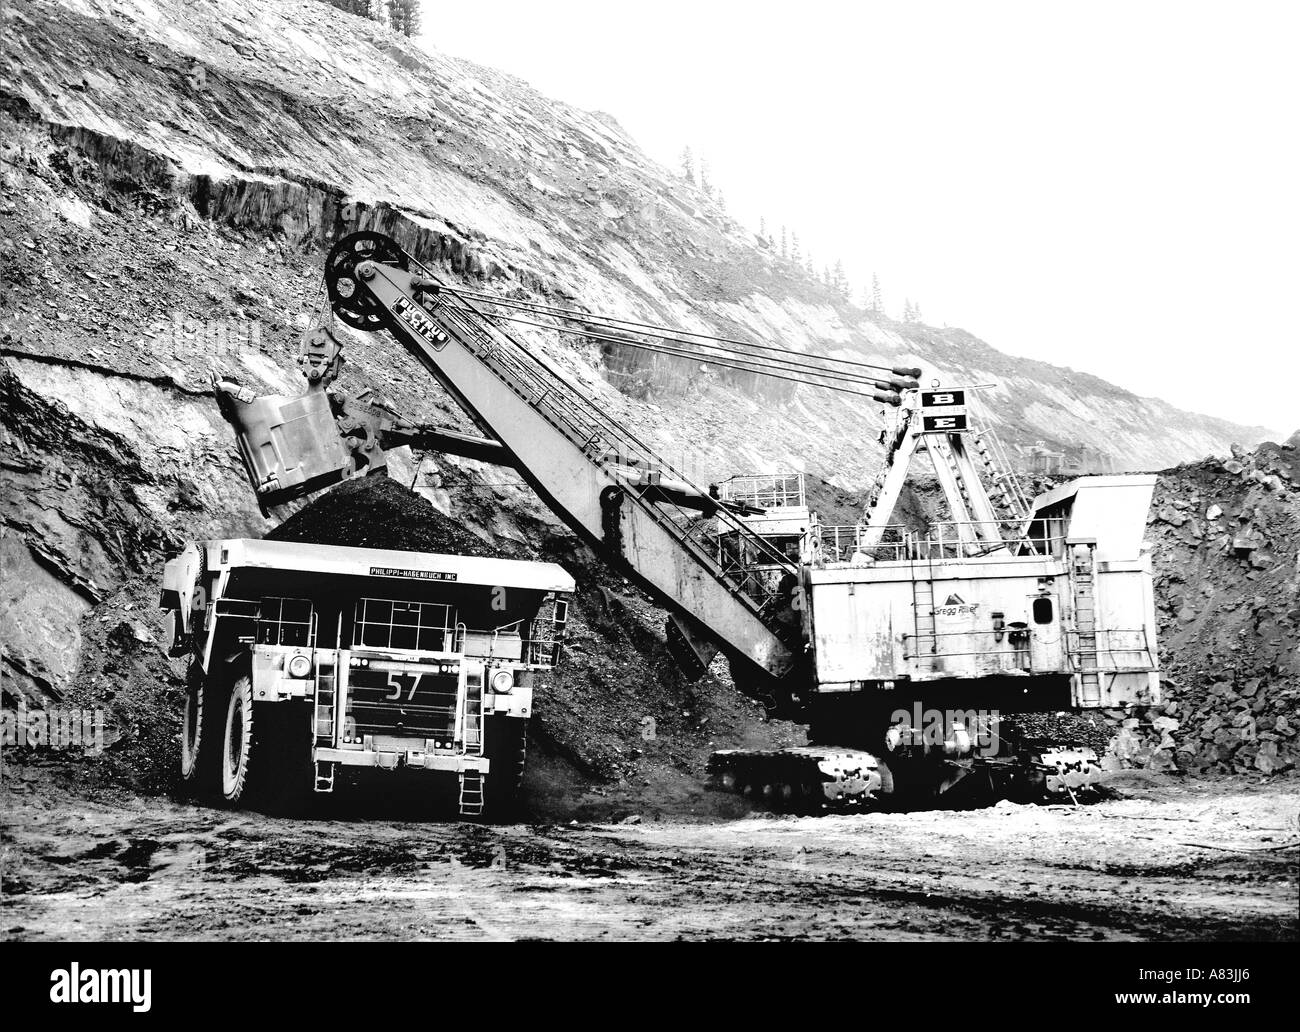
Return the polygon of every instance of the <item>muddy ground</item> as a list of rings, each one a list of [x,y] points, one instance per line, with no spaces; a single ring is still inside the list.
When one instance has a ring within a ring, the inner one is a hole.
[[[634,817],[618,824],[548,823],[487,826],[436,820],[408,802],[383,808],[373,801],[310,820],[285,820],[110,792],[82,798],[20,769],[4,788],[4,894],[2,923],[5,939],[605,939],[1296,940],[1298,933],[1298,808],[1296,780],[1189,782],[1143,772],[1120,774],[1112,800],[1085,807],[999,805],[973,811],[802,817],[739,813],[732,818]]]

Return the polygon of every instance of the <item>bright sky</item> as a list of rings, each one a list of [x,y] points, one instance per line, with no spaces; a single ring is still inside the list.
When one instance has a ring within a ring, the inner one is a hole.
[[[433,47],[506,70],[565,102],[611,113],[654,159],[674,167],[684,144],[708,159],[731,212],[748,225],[791,226],[820,267],[840,257],[859,291],[878,272],[888,313],[898,317],[905,297],[920,303],[924,322],[965,327],[1003,351],[1072,366],[1179,406],[1289,433],[1300,425],[1300,333],[1292,303],[1300,282],[1300,4],[1251,2],[972,2],[909,0],[609,3],[592,0],[495,0],[491,5],[425,3],[426,39]]]

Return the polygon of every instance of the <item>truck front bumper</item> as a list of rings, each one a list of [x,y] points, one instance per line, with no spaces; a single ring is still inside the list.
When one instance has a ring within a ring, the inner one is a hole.
[[[375,768],[388,770],[409,769],[439,770],[452,772],[475,771],[486,775],[490,770],[490,761],[485,757],[464,755],[420,749],[357,749],[318,747],[314,750],[315,762],[331,762],[346,766]]]

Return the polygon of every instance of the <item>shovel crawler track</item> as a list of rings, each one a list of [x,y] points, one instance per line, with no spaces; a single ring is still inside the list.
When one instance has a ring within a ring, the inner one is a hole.
[[[1075,713],[1016,713],[999,722],[999,733],[1014,751],[1026,774],[1025,780],[1036,798],[1042,801],[1087,801],[1097,798],[1102,772],[1100,758],[1107,750],[1113,734],[1105,725],[1094,719]]]
[[[868,809],[893,788],[889,769],[873,754],[860,750],[810,746],[775,750],[726,750],[714,752],[707,768],[716,787],[744,795],[773,809],[812,813]]]
[[[949,806],[962,807],[988,805],[1003,797],[1025,803],[1086,802],[1098,799],[1102,769],[1099,757],[1105,753],[1111,731],[1098,721],[1071,712],[1011,714],[998,720],[998,755],[951,757],[935,751],[882,752],[888,759],[864,749],[827,745],[768,750],[721,750],[711,756],[708,768],[714,788],[745,796],[764,809],[809,814]]]

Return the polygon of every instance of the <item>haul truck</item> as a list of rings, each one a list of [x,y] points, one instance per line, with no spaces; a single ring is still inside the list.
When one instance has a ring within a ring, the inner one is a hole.
[[[274,809],[287,809],[314,793],[332,792],[340,769],[415,771],[456,783],[460,814],[471,817],[510,809],[521,779],[536,678],[553,668],[559,658],[574,581],[561,567],[548,563],[249,539],[194,542],[165,566],[161,603],[172,615],[172,654],[191,656],[181,752],[183,780],[196,794],[234,804],[252,802]]]

